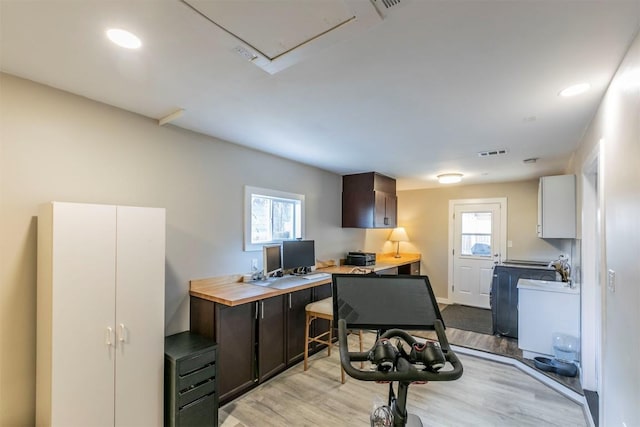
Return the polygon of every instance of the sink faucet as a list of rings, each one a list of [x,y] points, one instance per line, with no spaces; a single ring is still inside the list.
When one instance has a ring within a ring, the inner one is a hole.
[[[571,268],[567,260],[564,255],[560,255],[558,259],[550,262],[547,268],[553,268],[560,274],[562,282],[567,282],[569,287],[572,288],[573,286],[572,282],[570,279]]]

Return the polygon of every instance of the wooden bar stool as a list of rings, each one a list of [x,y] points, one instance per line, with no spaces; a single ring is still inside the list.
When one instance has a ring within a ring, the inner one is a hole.
[[[310,303],[306,305],[306,320],[305,339],[304,362],[304,371],[308,370],[308,355],[310,343],[314,342],[327,345],[328,349],[328,354],[330,357],[332,347],[333,315],[333,300],[331,296],[322,300]],[[317,319],[324,319],[329,321],[329,330],[316,336],[311,336],[311,325],[312,321]],[[363,351],[363,335],[360,329],[359,336],[360,353]],[[345,384],[345,374],[341,365],[341,382]],[[324,338],[327,334],[329,338]]]

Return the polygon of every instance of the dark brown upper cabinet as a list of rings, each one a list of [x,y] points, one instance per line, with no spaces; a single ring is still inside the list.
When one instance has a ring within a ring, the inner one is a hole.
[[[342,209],[342,227],[361,228],[395,228],[397,224],[397,207],[396,184],[395,179],[373,172],[343,176]]]

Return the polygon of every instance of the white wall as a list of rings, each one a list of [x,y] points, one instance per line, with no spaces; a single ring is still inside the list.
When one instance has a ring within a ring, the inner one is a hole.
[[[156,121],[8,75],[0,75],[0,418],[1,426],[28,426],[34,424],[35,366],[36,217],[38,205],[50,200],[163,207],[167,209],[165,320],[167,334],[189,329],[188,287],[190,279],[245,272],[249,270],[252,257],[261,260],[261,253],[242,251],[244,184],[306,194],[306,237],[316,240],[317,257],[321,259],[344,257],[345,251],[365,247],[365,230],[341,229],[341,176],[170,126],[159,127]]]
[[[582,174],[582,167],[592,154],[596,145],[600,143],[601,181],[603,185],[599,190],[603,202],[604,246],[602,250],[601,271],[615,270],[615,290],[607,290],[606,283],[602,282],[599,289],[584,289],[592,294],[600,292],[603,300],[603,357],[602,366],[603,380],[600,386],[601,410],[601,426],[640,426],[640,364],[638,360],[640,353],[640,36],[635,39],[610,86],[594,119],[581,142],[573,162],[575,173],[579,178]],[[582,309],[583,323],[596,314],[590,309]],[[626,79],[635,72],[634,85],[630,86]],[[581,206],[583,188],[579,186],[578,206]],[[592,342],[599,337],[583,337]],[[583,258],[584,266],[590,261]],[[583,242],[588,234],[584,233]]]

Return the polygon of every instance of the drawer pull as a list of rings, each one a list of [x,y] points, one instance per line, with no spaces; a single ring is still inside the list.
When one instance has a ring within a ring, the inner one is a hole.
[[[178,407],[182,408],[187,405],[202,398],[202,397],[215,392],[216,391],[215,382],[212,378],[197,385],[194,385],[181,392],[178,393]]]
[[[181,411],[187,409],[188,409],[199,404],[204,400],[214,396],[216,392],[212,392],[212,393],[205,395],[199,399],[195,401],[178,408]]]
[[[214,364],[216,360],[215,352],[211,351],[181,360],[178,364],[178,376],[183,377],[192,374],[204,368],[208,365]]]

